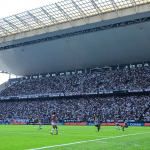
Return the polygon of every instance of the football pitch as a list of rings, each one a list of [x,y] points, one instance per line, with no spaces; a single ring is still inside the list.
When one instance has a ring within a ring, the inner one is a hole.
[[[38,129],[38,125],[35,126],[31,125],[0,125],[0,150],[56,150],[127,150],[125,149],[132,150],[150,150],[150,127],[135,127],[129,126],[124,132],[120,130],[116,130],[115,126],[102,126],[100,132],[97,132],[97,128],[93,126],[58,126],[59,135],[56,135],[56,131],[55,130],[53,135],[50,134],[52,127],[51,125],[43,125],[41,130]]]

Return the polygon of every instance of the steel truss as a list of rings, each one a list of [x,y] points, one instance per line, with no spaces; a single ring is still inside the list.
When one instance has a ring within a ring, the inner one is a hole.
[[[100,26],[96,27],[83,30],[81,30],[73,32],[66,33],[58,35],[48,37],[34,40],[30,41],[23,42],[21,43],[8,45],[0,47],[0,51],[3,50],[11,49],[19,47],[28,46],[26,45],[31,45],[39,43],[43,43],[44,42],[56,40],[64,38],[68,38],[74,36],[85,34],[91,33],[93,32],[97,32],[105,30],[114,29],[112,28],[117,28],[125,26],[131,26],[129,25],[139,24],[139,28],[142,28],[142,23],[146,22],[150,22],[150,15],[149,17],[139,18],[140,19],[129,20],[124,22],[120,22],[112,24],[104,25],[105,26]]]
[[[88,17],[96,15],[99,15],[101,20],[103,20],[102,16],[104,13],[116,11],[117,16],[119,17],[119,12],[121,9],[125,9],[130,7],[134,9],[136,14],[137,12],[137,6],[140,5],[150,3],[150,0],[81,0],[64,0],[64,1],[52,4],[32,10],[15,15],[6,18],[0,19],[0,38],[9,36],[17,34],[21,34],[22,38],[23,37],[22,33],[29,31],[31,31],[35,36],[34,30],[38,29],[42,29],[45,32],[47,32],[45,27],[54,26],[59,30],[60,30],[60,24],[67,22],[73,27],[73,21],[79,19],[83,19],[86,24],[88,24]]]

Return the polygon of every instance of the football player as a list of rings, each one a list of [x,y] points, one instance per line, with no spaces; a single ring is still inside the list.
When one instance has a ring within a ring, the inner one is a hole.
[[[53,128],[51,132],[52,136],[53,135],[53,131],[55,130],[56,127],[56,134],[60,134],[58,132],[57,124],[56,126],[57,119],[56,116],[56,112],[54,111],[52,116],[51,119],[51,123],[53,127]]]
[[[120,131],[118,120],[116,116],[114,121],[116,125],[116,129],[119,129]]]
[[[41,124],[42,126],[41,121],[41,120],[39,120],[39,129],[42,129]]]
[[[124,119],[123,123],[124,121],[124,125],[122,127],[122,131],[124,131],[124,128],[128,128],[128,124],[126,120]]]
[[[97,117],[95,115],[94,119],[94,123],[95,127],[99,128],[98,129],[98,132],[100,132],[100,125]]]
[[[41,124],[42,126],[41,121],[40,119],[39,121],[39,116],[37,114],[37,122],[39,125],[39,129],[42,129]]]

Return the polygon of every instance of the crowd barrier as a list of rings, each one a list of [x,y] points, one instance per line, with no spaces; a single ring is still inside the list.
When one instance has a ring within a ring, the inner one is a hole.
[[[94,123],[80,122],[81,123],[77,122],[76,123],[72,122],[68,122],[66,123],[56,123],[56,125],[85,125],[94,126]],[[34,125],[38,125],[38,123],[34,123],[34,124],[33,123],[25,122],[12,122],[12,126],[13,125]],[[150,126],[150,123],[128,123],[128,126]],[[113,123],[100,123],[101,126],[114,126],[117,124]],[[1,124],[5,125],[4,124],[8,125],[11,124],[10,122],[5,122],[7,123],[1,122],[0,123]],[[42,125],[51,125],[51,123],[42,123]],[[124,125],[124,123],[119,123],[120,126]]]

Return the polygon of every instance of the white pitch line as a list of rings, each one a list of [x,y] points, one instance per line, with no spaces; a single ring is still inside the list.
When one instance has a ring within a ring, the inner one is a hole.
[[[150,132],[145,132],[141,133],[131,134],[125,135],[112,137],[99,139],[91,140],[84,141],[71,143],[58,145],[43,147],[31,149],[27,149],[30,150],[38,150],[50,148],[57,147],[66,146],[71,145],[84,143],[88,142],[92,142],[97,141],[110,139],[114,138],[118,138],[128,136],[137,135],[141,134],[150,133]]]

